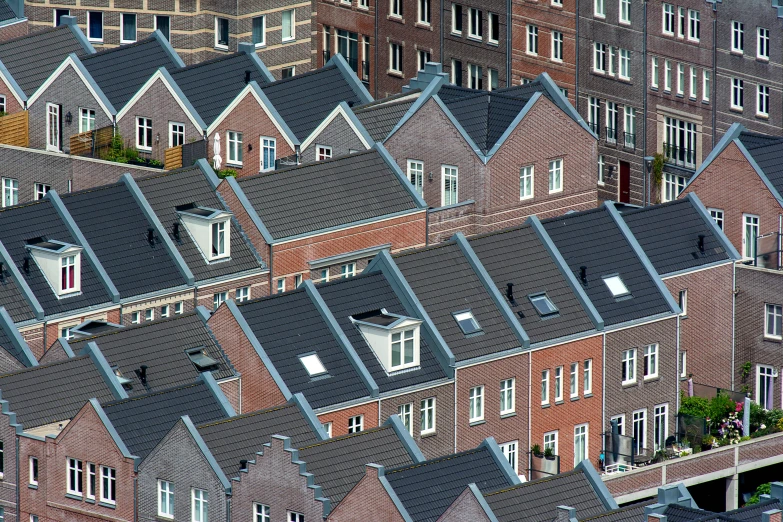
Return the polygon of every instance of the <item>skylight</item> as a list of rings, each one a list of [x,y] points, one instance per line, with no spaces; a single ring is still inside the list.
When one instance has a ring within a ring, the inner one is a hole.
[[[543,317],[551,315],[558,313],[558,309],[546,294],[539,294],[528,296],[531,302],[540,316]]]
[[[475,333],[481,331],[481,328],[476,320],[473,315],[472,311],[468,310],[468,311],[459,312],[454,314],[454,318],[464,334],[467,335]]]
[[[607,287],[614,297],[619,297],[630,294],[628,289],[622,280],[619,275],[605,276],[603,279]]]
[[[325,368],[317,354],[310,354],[308,355],[300,356],[300,360],[308,373],[309,376],[312,377],[327,373]]]

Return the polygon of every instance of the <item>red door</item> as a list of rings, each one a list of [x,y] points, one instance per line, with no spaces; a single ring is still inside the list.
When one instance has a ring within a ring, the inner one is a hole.
[[[619,171],[619,203],[630,203],[630,163],[621,161]]]

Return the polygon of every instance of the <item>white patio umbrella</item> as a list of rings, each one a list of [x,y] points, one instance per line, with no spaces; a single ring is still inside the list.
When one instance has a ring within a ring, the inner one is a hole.
[[[214,133],[213,156],[213,165],[214,169],[219,170],[222,164],[222,158],[220,154],[221,153],[220,136],[219,132]]]

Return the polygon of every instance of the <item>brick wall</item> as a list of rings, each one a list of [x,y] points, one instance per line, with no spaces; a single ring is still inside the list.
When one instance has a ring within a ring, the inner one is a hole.
[[[372,520],[376,522],[404,522],[403,518],[378,478],[378,469],[367,466],[365,475],[332,511],[327,520],[331,522],[352,522],[358,520]]]

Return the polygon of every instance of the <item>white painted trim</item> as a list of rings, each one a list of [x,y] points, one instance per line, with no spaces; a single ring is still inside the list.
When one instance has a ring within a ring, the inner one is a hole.
[[[300,149],[302,151],[306,150],[308,146],[314,142],[314,141],[338,115],[342,116],[362,143],[366,149],[370,149],[372,145],[367,142],[348,116],[346,115],[342,106],[338,105],[313,131],[301,144]]]
[[[134,95],[116,115],[116,120],[118,125],[121,120],[140,99],[154,84],[156,80],[160,79],[168,91],[196,128],[203,131],[201,124],[196,119],[189,109],[185,105],[161,71],[157,70]]]
[[[68,56],[63,62],[32,95],[28,99],[27,104],[28,110],[43,94],[65,70],[69,66],[73,68],[76,73],[88,89],[108,118],[113,122],[114,118],[107,106],[103,102],[101,98],[76,64],[71,56]]]

